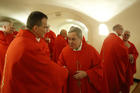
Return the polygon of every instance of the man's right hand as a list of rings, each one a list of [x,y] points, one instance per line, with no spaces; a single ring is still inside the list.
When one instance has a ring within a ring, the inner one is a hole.
[[[134,62],[134,58],[132,54],[129,55],[129,60],[132,65]]]

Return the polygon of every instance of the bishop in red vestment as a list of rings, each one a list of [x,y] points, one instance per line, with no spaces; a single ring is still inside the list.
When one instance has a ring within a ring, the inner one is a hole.
[[[71,28],[68,34],[68,41],[69,45],[64,48],[61,53],[59,59],[58,64],[59,64],[67,68],[69,72],[69,77],[67,87],[67,93],[101,93],[102,91],[102,85],[101,85],[103,77],[102,79],[102,77],[103,75],[101,63],[99,54],[98,53],[95,48],[85,42],[85,40],[84,39],[82,43],[82,32],[79,28],[75,27],[71,27]]]
[[[125,44],[126,47],[128,47],[129,59],[128,68],[127,72],[127,76],[128,88],[126,88],[126,93],[129,93],[130,87],[133,83],[133,77],[136,72],[136,60],[138,56],[138,52],[135,46],[132,42],[128,41],[130,36],[130,32],[127,30],[126,30],[123,35],[123,40]]]
[[[63,29],[63,31],[62,29],[59,35],[58,35],[54,42],[53,53],[53,57],[52,58],[54,62],[57,62],[59,56],[62,50],[67,44],[67,31]]]
[[[44,37],[46,41],[48,44],[50,51],[50,56],[52,60],[53,51],[54,43],[54,42],[56,38],[56,34],[51,30],[50,30],[48,26],[48,29],[46,30],[48,30]]]
[[[51,62],[49,54],[49,50],[47,45],[44,39],[42,39],[44,36],[47,23],[47,16],[41,12],[37,11],[33,11],[28,18],[27,24],[28,30],[20,30],[16,37],[11,43],[8,48],[6,56],[6,60],[3,77],[2,86],[2,93],[62,93],[63,89],[63,87],[67,79],[67,74],[68,74],[66,69],[53,62]]]
[[[114,32],[109,34],[105,40],[104,39],[103,45],[101,51],[101,57],[103,65],[104,75],[104,81],[106,85],[107,91],[107,93],[118,93],[123,91],[123,89],[121,88],[123,88],[127,85],[126,76],[127,75],[126,72],[128,68],[128,52],[127,47],[125,47],[123,40],[119,37],[122,33],[123,29],[121,25],[118,24],[113,27]]]
[[[11,23],[7,23],[9,24],[5,24],[4,27],[5,31],[0,31],[0,83],[2,79],[3,70],[5,61],[5,55],[8,47],[12,40],[13,40],[14,36],[12,33],[13,33],[12,26],[13,28],[13,24]]]

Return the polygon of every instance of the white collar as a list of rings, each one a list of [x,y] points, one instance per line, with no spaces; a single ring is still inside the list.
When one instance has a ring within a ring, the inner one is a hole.
[[[73,51],[81,51],[82,47],[82,41],[78,49],[73,49]]]
[[[114,31],[110,32],[113,33],[118,36],[118,34]]]
[[[38,38],[36,37],[37,42],[40,42],[40,38]]]
[[[110,32],[113,33],[116,35],[121,39],[123,38],[120,36],[118,36],[118,35],[115,31]]]

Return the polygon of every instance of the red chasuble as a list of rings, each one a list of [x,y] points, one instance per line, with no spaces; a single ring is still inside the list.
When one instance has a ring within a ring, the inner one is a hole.
[[[56,40],[56,34],[52,31],[51,30],[45,34],[45,38],[49,38],[48,46],[49,46],[51,57],[52,58],[53,49],[55,38]]]
[[[128,53],[133,55],[134,59],[133,63],[130,63],[129,61],[128,72],[128,76],[129,74],[128,79],[129,77],[128,81],[131,86],[133,83],[133,76],[136,72],[136,60],[138,56],[138,52],[134,44],[129,41],[127,42],[131,45],[130,46],[128,49]]]
[[[67,44],[67,42],[63,36],[59,35],[58,35],[54,42],[53,53],[53,58],[52,56],[53,61],[57,62],[59,56],[62,50]]]
[[[13,40],[14,36],[13,34],[7,34],[5,35],[3,31],[0,31],[0,83],[2,79],[3,70],[5,61],[5,55],[8,47],[12,40]]]
[[[107,84],[106,89],[108,86],[108,92],[106,93],[119,93],[122,89],[127,84],[126,77],[126,72],[128,68],[128,51],[127,47],[125,47],[123,40],[121,40],[118,36],[113,33],[112,33],[104,40],[103,45],[101,51],[101,56],[104,67],[103,68],[104,72],[104,76],[105,84]]]
[[[79,51],[74,51],[68,46],[65,47],[62,51],[59,57],[58,65],[59,64],[63,66],[66,66],[69,72],[69,78],[67,88],[67,93],[101,93],[102,87],[101,88],[102,78],[103,74],[102,69],[100,58],[98,52],[93,47],[89,45],[84,41],[83,41],[82,45],[82,49]],[[82,70],[87,72],[87,77],[86,77],[82,79],[78,80],[74,78],[73,79],[73,75],[75,75],[77,70]]]
[[[4,74],[2,84],[2,93],[62,93],[62,89],[65,82],[66,82],[67,76],[67,70],[58,65],[53,62],[50,61],[49,52],[48,46],[47,46],[45,41],[42,39],[41,38],[38,42],[35,36],[28,30],[21,30],[16,37],[11,43],[7,51],[6,60],[4,71]]]

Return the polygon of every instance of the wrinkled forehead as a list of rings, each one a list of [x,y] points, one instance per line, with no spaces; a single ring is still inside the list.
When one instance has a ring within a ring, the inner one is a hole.
[[[79,38],[76,33],[72,32],[73,33],[68,33],[68,40],[72,40],[70,39],[75,40],[79,39]]]
[[[124,34],[130,35],[130,32],[129,31],[125,31]]]
[[[69,34],[68,32],[68,37],[71,37],[69,38],[74,37],[78,37],[76,33],[77,32],[70,32]]]

